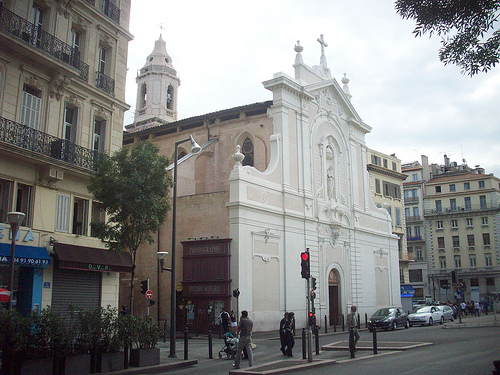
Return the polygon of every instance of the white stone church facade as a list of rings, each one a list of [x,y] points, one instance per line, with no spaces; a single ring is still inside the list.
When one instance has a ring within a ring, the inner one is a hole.
[[[380,306],[401,305],[399,280],[398,239],[392,233],[391,220],[387,211],[376,207],[371,198],[367,168],[365,136],[372,129],[363,122],[351,103],[347,77],[342,78],[342,88],[328,70],[322,37],[320,65],[311,67],[304,63],[301,56],[302,46],[296,45],[295,76],[278,73],[263,86],[274,94],[266,113],[254,123],[243,115],[228,123],[212,119],[226,112],[199,116],[204,125],[197,129],[183,120],[149,126],[143,122],[132,124],[124,138],[126,145],[140,139],[147,139],[159,145],[166,156],[172,156],[174,142],[192,133],[196,140],[209,130],[214,133],[203,145],[203,152],[198,155],[187,155],[179,166],[179,197],[178,226],[196,214],[187,207],[196,201],[196,210],[207,209],[206,216],[217,205],[218,215],[211,218],[211,231],[198,220],[191,220],[189,228],[178,229],[179,249],[193,238],[214,233],[230,242],[229,272],[226,307],[236,311],[236,301],[229,293],[237,287],[241,292],[238,302],[239,310],[248,310],[256,331],[274,330],[285,311],[295,311],[298,327],[305,326],[307,309],[306,298],[308,292],[305,279],[301,278],[300,253],[308,247],[311,257],[311,276],[317,279],[315,307],[319,324],[327,315],[329,324],[338,323],[352,304],[357,305],[360,313],[370,315]],[[169,227],[169,221],[158,236],[158,245],[144,247],[138,261],[138,275],[146,275],[145,270],[155,262],[154,250],[168,251]],[[244,165],[240,147],[248,132],[256,151],[265,150],[263,159],[256,156],[254,164]],[[168,316],[168,303],[164,300],[158,310],[158,319]],[[159,276],[157,285],[160,290],[168,280]],[[210,190],[212,179],[220,180],[219,186]],[[199,169],[211,166],[210,173],[201,173]],[[177,260],[181,270],[183,261],[180,254]],[[178,275],[178,284],[184,283],[183,275]],[[174,81],[173,87],[177,90],[180,82]],[[177,98],[174,90],[174,110]]]

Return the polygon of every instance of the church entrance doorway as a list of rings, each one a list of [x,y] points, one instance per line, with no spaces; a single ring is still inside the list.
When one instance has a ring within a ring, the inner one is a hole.
[[[329,305],[329,325],[341,324],[341,299],[340,276],[338,271],[334,269],[330,271],[328,279]]]

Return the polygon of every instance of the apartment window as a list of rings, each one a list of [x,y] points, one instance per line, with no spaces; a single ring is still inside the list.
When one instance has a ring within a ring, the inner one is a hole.
[[[471,247],[475,246],[475,238],[474,234],[470,234],[466,236],[468,237],[467,238],[468,246],[472,246]]]
[[[375,187],[376,193],[381,194],[381,186],[380,181],[379,179],[375,179]]]
[[[409,282],[423,282],[423,280],[422,269],[412,269],[414,270],[409,270]]]
[[[414,227],[415,231],[415,235],[416,237],[420,237],[421,233],[421,229],[420,231],[421,228],[418,226],[416,226]]]
[[[252,141],[248,137],[244,140],[243,145],[241,151],[244,156],[242,163],[243,166],[254,166],[254,146]]]
[[[0,222],[7,223],[7,212],[11,212],[11,207],[13,188],[13,182],[8,180],[0,179]]]
[[[459,236],[452,236],[452,241],[454,249],[455,248],[459,248],[460,246]]]
[[[395,208],[395,216],[396,216],[395,218],[396,226],[400,226],[402,225],[401,220],[401,209],[399,208]]]
[[[488,217],[483,217],[481,218],[482,224],[482,226],[488,226]]]
[[[471,278],[470,281],[470,285],[473,286],[479,286],[479,279],[477,278]]]
[[[469,256],[470,266],[471,268],[475,268],[477,267],[476,260],[476,255],[474,254],[470,254]]]
[[[437,200],[435,201],[436,211],[438,212],[442,212],[442,204],[441,200]]]
[[[458,227],[457,221],[458,220],[454,219],[450,221],[451,225],[452,230],[453,229],[457,229]]]
[[[107,55],[108,53],[105,47],[101,46],[99,46],[99,50],[98,57],[99,58],[98,63],[98,72],[102,74],[106,74],[107,70]]]
[[[411,190],[412,196],[413,198],[417,198],[418,196],[418,191],[417,189],[413,189]]]
[[[419,207],[413,207],[413,215],[417,221],[419,218]]]
[[[468,227],[472,227],[473,225],[473,218],[466,218],[466,226]]]
[[[456,255],[455,254],[454,259],[455,268],[461,268],[461,257],[460,255]]]
[[[145,82],[144,84],[142,84],[140,91],[140,101],[139,108],[143,108],[146,107],[147,103],[147,86]]]
[[[483,240],[483,245],[488,246],[490,245],[490,234],[488,233],[484,233],[482,234]]]
[[[76,143],[77,124],[78,112],[78,108],[72,106],[67,103],[65,107],[64,120],[64,133],[63,135],[64,139],[72,143]]]
[[[446,269],[446,257],[444,256],[440,256],[439,259],[440,268],[442,269]]]
[[[381,158],[374,155],[371,155],[371,159],[372,163],[373,164],[381,166],[382,165],[381,160]]]
[[[439,229],[443,229],[443,221],[437,221],[436,224],[436,228]]]
[[[60,232],[69,233],[70,209],[70,204],[71,198],[69,194],[58,193],[57,198],[56,220],[55,227],[55,231]]]
[[[478,180],[479,188],[485,188],[485,182],[484,180],[480,180],[479,182]]]
[[[470,190],[470,184],[469,182],[465,182],[464,185],[464,190]]]
[[[486,201],[486,197],[487,196],[483,195],[479,197],[480,199],[480,208],[482,209],[486,209],[487,207]]]
[[[94,122],[93,147],[93,151],[96,153],[103,153],[104,149],[104,145],[105,129],[106,122],[103,120],[95,117]]]
[[[42,37],[42,33],[44,18],[44,10],[34,3],[32,9],[31,17],[30,21],[34,26],[32,38],[31,43],[39,48],[41,41]]]
[[[454,198],[452,199],[450,199],[450,207],[451,211],[456,211],[457,209],[456,199]]]
[[[485,255],[485,266],[487,267],[491,267],[492,265],[492,254],[488,253],[483,254]]]
[[[388,163],[387,159],[383,159],[383,164],[384,168],[388,168]]]
[[[486,280],[486,285],[489,286],[495,286],[495,278],[493,277],[487,277]]]
[[[73,50],[75,62],[77,62],[77,60],[81,60],[83,59],[84,37],[85,33],[81,31],[73,28],[71,34],[71,39]]]
[[[21,124],[28,126],[34,129],[38,130],[40,126],[39,121],[40,123],[41,99],[41,91],[27,85],[24,85],[23,92],[23,98],[21,108],[21,116],[20,120]]]
[[[464,199],[465,209],[469,211],[470,210],[472,209],[471,202],[471,198],[469,197],[465,197]]]
[[[456,191],[456,189],[455,184],[450,184],[449,187],[449,191],[452,192]]]
[[[407,238],[411,238],[412,236],[412,228],[409,226],[407,226],[406,229]]]
[[[443,237],[437,237],[438,247],[438,248],[443,249],[445,248],[445,238]]]
[[[408,221],[411,215],[411,213],[410,208],[406,207],[408,208],[405,208],[405,216]]]
[[[412,180],[414,181],[418,181],[418,174],[412,174]]]
[[[423,261],[423,254],[422,249],[419,245],[418,247],[415,247],[415,260],[418,261]]]
[[[393,171],[397,171],[397,166],[396,162],[392,162],[392,169]]]
[[[435,189],[436,189],[436,193],[441,193],[441,186],[436,186]]]
[[[73,223],[72,233],[74,234],[86,236],[88,232],[88,221],[89,205],[89,201],[85,199],[75,198],[73,205]]]
[[[32,207],[33,191],[33,187],[25,184],[17,183],[17,193],[16,200],[15,211],[22,212],[26,214],[26,216],[21,225],[24,226],[30,226],[32,222]]]
[[[387,210],[389,214],[391,217],[392,219],[392,207],[391,206],[387,206]]]
[[[92,237],[96,237],[96,233],[94,228],[93,225],[96,224],[104,223],[105,221],[105,211],[101,203],[95,202],[92,202],[91,223],[91,235]]]

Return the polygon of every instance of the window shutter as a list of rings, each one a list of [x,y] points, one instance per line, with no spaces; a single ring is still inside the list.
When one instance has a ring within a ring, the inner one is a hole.
[[[69,225],[70,203],[70,195],[64,194],[59,193],[57,199],[57,211],[56,224],[55,231],[67,233],[69,232]]]

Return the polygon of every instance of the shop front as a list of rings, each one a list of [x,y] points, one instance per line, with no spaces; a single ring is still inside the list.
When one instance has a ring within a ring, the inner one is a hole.
[[[222,309],[229,310],[231,301],[230,288],[231,281],[230,276],[230,239],[206,239],[208,240],[188,241],[183,242],[183,275],[182,290],[178,295],[178,323],[186,325],[190,331],[207,334],[209,330],[217,334],[220,328],[219,321],[219,316]]]
[[[14,273],[14,288],[12,304],[14,308],[24,314],[28,314],[32,311],[39,311],[42,303],[43,275],[44,269],[50,265],[50,256],[46,248],[33,246],[21,245],[15,245]],[[0,287],[4,289],[9,289],[8,285],[10,277],[9,268],[11,249],[11,244],[5,243],[0,243]]]

